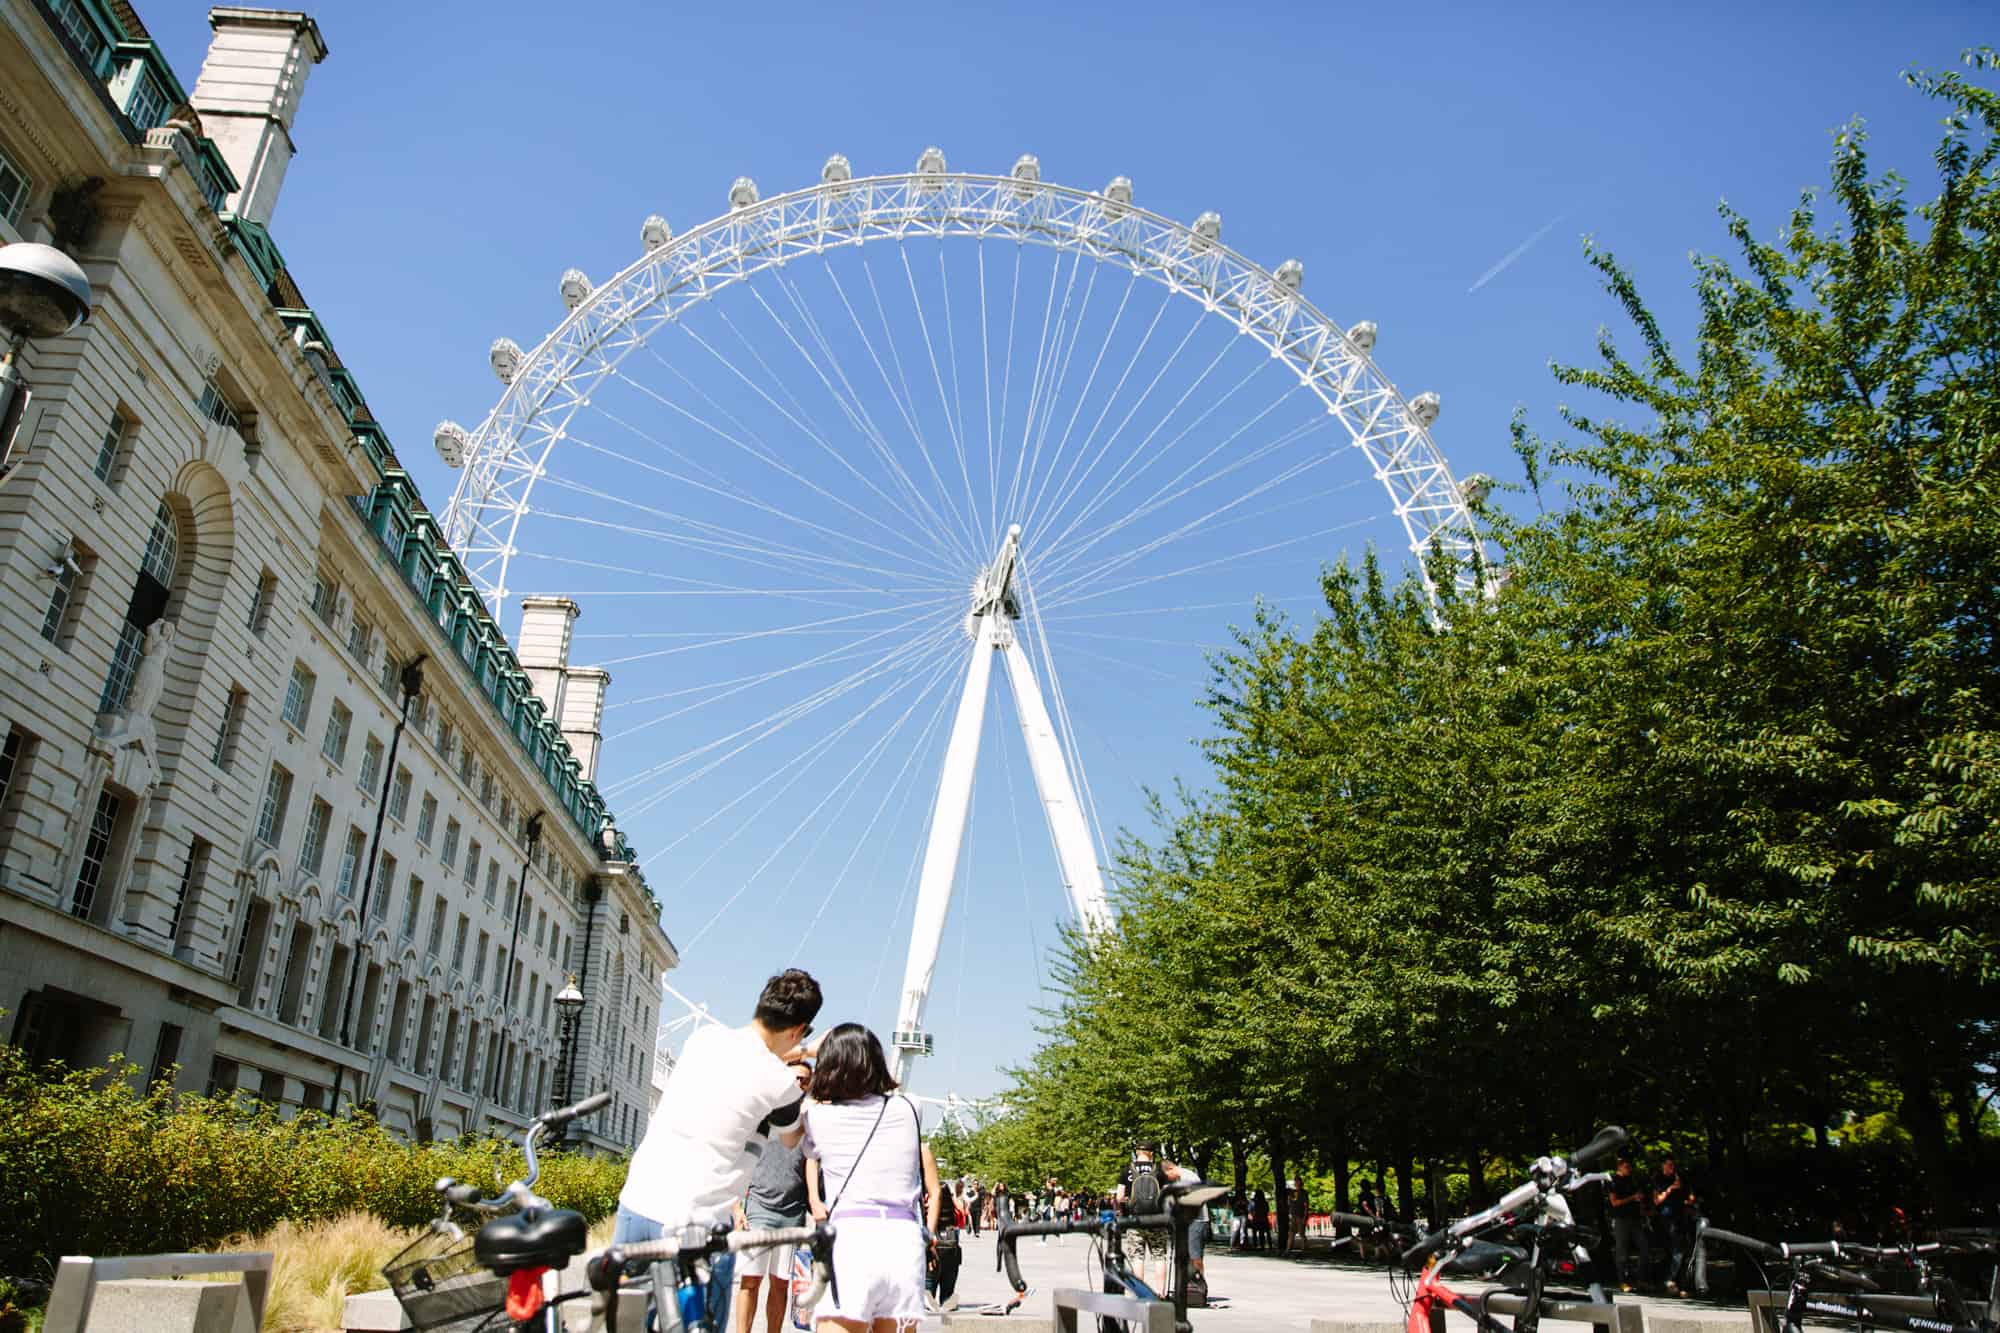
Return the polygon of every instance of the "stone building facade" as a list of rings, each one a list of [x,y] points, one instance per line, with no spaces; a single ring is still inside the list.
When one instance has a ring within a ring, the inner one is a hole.
[[[192,94],[183,90],[126,0],[20,0],[0,7],[0,240],[57,243],[86,269],[97,306],[75,333],[29,344],[18,363],[29,389],[0,491],[0,1017],[0,1033],[35,1056],[90,1067],[123,1053],[135,1078],[241,1092],[292,1108],[370,1102],[389,1126],[419,1136],[518,1125],[564,1090],[558,992],[572,973],[585,997],[566,1091],[615,1093],[582,1137],[605,1150],[630,1147],[644,1127],[662,974],[678,961],[646,884],[594,785],[605,674],[568,664],[574,604],[548,599],[525,607],[519,654],[476,596],[270,236],[304,85],[328,48],[305,14],[226,7],[210,11],[214,40]]]

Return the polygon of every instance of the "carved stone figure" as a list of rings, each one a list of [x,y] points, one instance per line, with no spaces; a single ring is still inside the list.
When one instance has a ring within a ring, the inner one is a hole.
[[[112,778],[118,785],[144,798],[158,781],[157,742],[153,713],[164,690],[166,661],[177,628],[173,621],[157,620],[147,631],[142,654],[124,708],[107,715],[101,724],[96,748],[109,757],[113,766]]]

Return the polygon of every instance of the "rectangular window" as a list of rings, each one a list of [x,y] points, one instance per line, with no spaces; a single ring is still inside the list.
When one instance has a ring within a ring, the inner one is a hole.
[[[240,417],[234,406],[212,377],[205,382],[197,403],[197,410],[211,422],[240,432]]]
[[[51,9],[63,31],[80,50],[95,72],[101,75],[107,72],[102,66],[110,48],[109,42],[89,16],[81,0],[52,0]]]
[[[25,762],[34,740],[17,727],[10,727],[3,741],[0,741],[0,822],[12,809],[12,799],[16,793],[16,777],[25,776],[26,766]],[[7,825],[1,821],[0,829]]]
[[[497,861],[488,860],[485,880],[484,901],[489,906],[495,905],[497,897],[498,873],[499,868]]]
[[[480,786],[480,800],[482,805],[490,811],[493,806],[495,794],[495,783],[492,773],[489,771],[482,774]]]
[[[545,938],[547,925],[547,914],[545,910],[537,910],[536,915],[536,922],[533,939],[535,948],[542,949]]]
[[[389,797],[389,816],[400,823],[406,820],[412,781],[412,775],[408,769],[399,766],[396,771]]]
[[[128,619],[122,622],[99,705],[99,712],[113,712],[123,707],[130,689],[139,661],[143,654],[144,630]]]
[[[261,805],[256,834],[259,841],[275,847],[281,835],[292,784],[292,774],[276,763],[271,766]]]
[[[71,915],[88,919],[95,906],[121,807],[120,799],[107,789],[99,793],[86,838],[79,873],[72,892]]]
[[[454,818],[447,821],[440,857],[442,865],[448,869],[455,865],[462,829],[459,822]]]
[[[295,662],[289,677],[284,701],[281,711],[282,719],[296,729],[303,731],[309,714],[312,695],[316,680],[315,675],[300,662]]]
[[[358,615],[351,621],[347,641],[348,652],[359,660],[365,663],[368,657],[373,637],[372,628]]]
[[[243,688],[231,686],[225,703],[225,707],[212,752],[212,760],[219,768],[228,769],[233,762],[247,706],[248,694]]]
[[[309,605],[311,610],[322,622],[330,627],[335,615],[338,598],[338,584],[327,574],[320,572],[316,574]]]
[[[352,895],[362,859],[366,853],[366,836],[360,828],[351,825],[343,850],[337,878],[337,892],[344,897]]]
[[[393,696],[400,696],[402,665],[401,660],[385,645],[379,669],[379,681],[383,690]],[[418,711],[417,706],[413,704],[413,713],[418,719],[417,725],[421,728],[421,715]]]
[[[192,837],[178,887],[174,909],[169,926],[169,933],[177,947],[187,944],[197,915],[196,909],[206,882],[211,853],[211,845],[199,837]]]
[[[162,1023],[158,1035],[152,1063],[147,1078],[147,1087],[151,1088],[165,1080],[179,1062],[183,1030],[181,1026],[169,1023]]]
[[[352,713],[342,702],[335,700],[330,709],[322,747],[322,754],[337,767],[343,766],[352,723]]]
[[[276,595],[276,575],[266,568],[260,574],[258,582],[253,590],[246,621],[247,627],[254,633],[262,635],[267,628],[270,611]]]
[[[381,743],[371,734],[366,741],[360,770],[357,776],[357,786],[363,791],[372,795],[377,789],[379,781],[384,752]]]
[[[167,96],[149,72],[140,71],[134,79],[124,109],[128,119],[141,131],[151,129],[163,124],[170,109]]]
[[[488,933],[482,930],[478,936],[475,948],[475,958],[472,982],[476,988],[483,983],[490,940]]]
[[[369,918],[379,920],[386,917],[388,904],[393,894],[398,864],[395,857],[385,853],[380,856],[377,868],[376,881],[370,893]]]
[[[416,837],[419,844],[428,847],[432,840],[438,808],[438,802],[434,796],[426,794],[420,803],[416,832]]]
[[[469,918],[461,913],[457,920],[452,953],[451,968],[454,973],[462,970],[467,942],[469,927]]]
[[[436,957],[440,950],[442,943],[447,911],[446,900],[440,895],[434,901],[427,953],[432,957]]]
[[[111,485],[120,471],[119,465],[124,454],[126,443],[135,428],[135,423],[120,411],[114,410],[100,443],[100,447],[93,466],[93,474],[101,481]]]
[[[471,842],[463,874],[463,881],[466,885],[470,886],[476,883],[481,861],[481,843],[476,839]]]
[[[65,647],[69,640],[73,621],[71,614],[74,597],[82,567],[73,542],[64,545],[49,568],[52,584],[50,599],[41,628],[41,636],[50,643]]]
[[[32,190],[32,181],[26,172],[4,151],[0,151],[0,215],[9,225],[18,226]]]
[[[333,812],[331,806],[323,800],[315,798],[311,803],[309,817],[300,848],[299,865],[307,874],[318,875],[322,869],[324,850]]]
[[[440,760],[449,763],[453,755],[457,740],[455,727],[448,717],[439,720],[436,745]]]
[[[423,900],[424,884],[420,878],[412,876],[409,882],[407,899],[400,937],[406,940],[413,938],[417,927]]]
[[[514,805],[511,795],[503,793],[500,799],[500,823],[502,828],[514,832],[514,824],[513,813]]]
[[[506,912],[511,920],[515,912],[519,892],[518,881],[510,877],[506,883]]]

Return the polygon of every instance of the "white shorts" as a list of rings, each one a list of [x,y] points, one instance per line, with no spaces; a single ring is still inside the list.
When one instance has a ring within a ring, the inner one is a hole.
[[[837,1235],[834,1242],[833,1263],[839,1300],[828,1295],[814,1311],[815,1318],[836,1318],[848,1320],[905,1319],[912,1329],[925,1315],[925,1258],[921,1227],[914,1220],[855,1217],[836,1219]]]
[[[794,1244],[760,1247],[739,1251],[735,1255],[734,1271],[737,1279],[776,1277],[789,1284],[793,1255],[799,1247]]]

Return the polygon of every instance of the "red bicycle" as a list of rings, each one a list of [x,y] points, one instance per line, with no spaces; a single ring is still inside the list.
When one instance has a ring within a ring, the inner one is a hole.
[[[1401,1255],[1405,1275],[1422,1263],[1407,1294],[1407,1333],[1432,1333],[1433,1311],[1454,1310],[1476,1321],[1482,1333],[1535,1333],[1546,1301],[1568,1297],[1592,1305],[1611,1305],[1611,1297],[1595,1282],[1582,1291],[1560,1290],[1556,1284],[1576,1281],[1591,1259],[1566,1197],[1570,1192],[1608,1177],[1582,1174],[1582,1169],[1618,1150],[1628,1139],[1625,1129],[1614,1126],[1601,1130],[1587,1145],[1565,1156],[1542,1157],[1531,1167],[1529,1179],[1491,1206],[1421,1239]],[[1489,1308],[1494,1295],[1516,1296],[1521,1304],[1510,1329]],[[1447,1286],[1446,1277],[1464,1277],[1494,1282],[1499,1285],[1469,1295]],[[1483,1238],[1482,1232],[1504,1236],[1501,1242]]]

